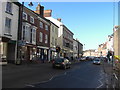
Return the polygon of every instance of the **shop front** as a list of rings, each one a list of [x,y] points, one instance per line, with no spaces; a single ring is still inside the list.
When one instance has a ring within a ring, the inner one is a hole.
[[[36,59],[36,54],[37,50],[35,45],[23,45],[25,46],[21,46],[20,53],[20,59],[22,62],[26,62],[29,61],[27,62],[31,61],[35,61]]]
[[[37,60],[44,63],[45,62],[49,60],[49,48],[47,47],[37,46]]]
[[[9,63],[14,63],[14,62],[16,58],[16,41],[12,40],[8,39],[10,38],[3,37],[1,38],[0,47],[0,58],[1,58],[0,62],[2,62],[6,63],[4,62]]]
[[[50,51],[50,60],[52,60],[58,57],[58,53],[57,53],[55,48],[51,48]]]

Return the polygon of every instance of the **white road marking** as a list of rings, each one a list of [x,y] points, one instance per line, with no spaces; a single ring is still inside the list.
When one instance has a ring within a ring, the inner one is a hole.
[[[104,76],[104,73],[101,69],[100,77],[102,77],[98,80],[100,83],[100,85],[96,88],[99,88],[103,86],[104,85],[102,81],[100,81],[104,78],[103,74]]]

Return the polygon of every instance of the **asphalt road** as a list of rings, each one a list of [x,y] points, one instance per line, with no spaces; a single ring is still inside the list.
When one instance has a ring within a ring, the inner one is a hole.
[[[28,88],[32,88],[30,87],[35,88],[105,88],[105,80],[104,76],[103,69],[102,65],[94,65],[93,66],[92,61],[85,61],[87,62],[82,62],[75,65],[77,67],[74,67],[74,69],[67,70],[67,71],[57,76],[53,77],[47,81],[38,82],[33,84],[30,84],[26,87]]]
[[[50,63],[43,63],[39,64],[28,64],[18,65],[10,64],[6,66],[3,66],[2,69],[2,88],[23,88],[27,86],[28,85],[39,82],[46,81],[47,81],[53,77],[54,77],[61,74],[65,73],[66,71],[70,71],[68,70],[70,69],[65,70],[59,69],[54,69],[52,68],[52,64]],[[72,68],[70,70],[75,69],[79,63],[75,64],[72,64]]]

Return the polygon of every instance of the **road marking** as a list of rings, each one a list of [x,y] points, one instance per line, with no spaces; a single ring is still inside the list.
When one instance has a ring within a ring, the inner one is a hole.
[[[116,74],[114,72],[113,74],[118,81],[118,78]]]
[[[101,69],[100,77],[102,77],[98,80],[100,83],[100,85],[96,88],[99,88],[103,86],[104,85],[102,81],[101,80],[103,79],[103,75],[104,75],[103,71]]]

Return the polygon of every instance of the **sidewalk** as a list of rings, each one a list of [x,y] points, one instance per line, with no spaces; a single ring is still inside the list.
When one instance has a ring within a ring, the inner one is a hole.
[[[118,88],[118,86],[117,86],[119,82],[118,81],[115,73],[115,69],[114,71],[111,61],[110,63],[106,62],[103,62],[103,68],[105,73],[105,77],[106,87],[109,88]]]

